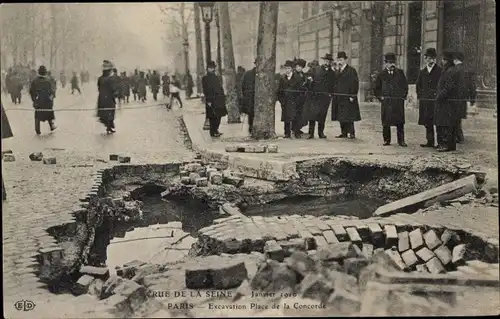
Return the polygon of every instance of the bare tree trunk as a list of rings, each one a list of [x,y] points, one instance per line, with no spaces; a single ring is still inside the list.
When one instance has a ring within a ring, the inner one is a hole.
[[[224,71],[223,75],[224,79],[224,90],[227,96],[228,118],[228,124],[241,123],[236,83],[236,77],[234,56],[233,47],[231,27],[228,3],[226,2],[220,2],[219,4],[221,28],[222,37],[223,43],[222,42],[224,53]]]
[[[267,139],[275,137],[275,122],[276,86],[275,81],[276,59],[276,43],[278,16],[279,2],[260,2],[258,35],[257,44],[257,61],[256,70],[254,122],[252,133],[252,137],[256,139]]]
[[[222,66],[221,45],[221,37],[220,22],[219,9],[220,3],[216,3],[215,8],[215,19],[217,31],[217,60],[219,79],[220,77],[221,82],[223,82],[222,75]]]
[[[55,4],[50,4],[51,21],[52,35],[50,50],[50,58],[49,69],[52,69],[54,65],[54,61],[56,48],[57,34],[56,19],[56,15]]]
[[[196,1],[194,4],[194,23],[195,31],[196,45],[197,67],[197,76],[196,81],[197,95],[201,94],[202,89],[201,86],[201,79],[204,73],[205,73],[204,62],[202,42],[201,24],[200,19],[200,7]]]
[[[31,4],[30,10],[31,20],[30,32],[31,34],[31,45],[32,43],[31,52],[31,58],[32,68],[35,68],[36,64],[36,51],[37,43],[36,22],[36,4]]]
[[[181,1],[180,8],[181,24],[182,30],[183,48],[185,64],[185,68],[184,72],[186,76],[189,71],[190,67],[189,66],[189,48],[188,27],[185,15],[185,3]]]

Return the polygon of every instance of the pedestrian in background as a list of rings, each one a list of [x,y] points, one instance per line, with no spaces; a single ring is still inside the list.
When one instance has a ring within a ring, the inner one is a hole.
[[[115,124],[114,126],[115,112],[116,105],[115,98],[118,93],[119,87],[116,86],[116,82],[114,82],[112,76],[111,77],[113,67],[112,63],[108,60],[104,60],[102,66],[102,74],[99,78],[97,82],[98,91],[97,112],[97,116],[100,122],[105,125],[107,134],[115,133]]]
[[[406,147],[404,132],[405,116],[405,102],[408,92],[408,83],[403,70],[396,67],[396,55],[393,53],[387,53],[384,58],[386,65],[384,70],[378,75],[375,87],[374,94],[381,103],[381,117],[383,129],[383,134],[384,146],[391,145],[391,126],[396,126],[397,132],[397,141],[399,146]]]
[[[298,103],[300,103],[300,97],[302,94],[301,88],[302,84],[302,79],[300,75],[294,71],[295,64],[291,60],[287,60],[284,65],[285,69],[285,75],[280,80],[277,93],[277,99],[280,103],[282,111],[281,117],[281,121],[284,122],[284,138],[291,138],[292,132],[296,138],[301,138],[300,129],[301,129],[298,111]]]
[[[81,96],[81,91],[79,86],[77,74],[76,72],[73,72],[73,75],[71,79],[71,94],[74,94],[74,92],[76,89]]]
[[[0,101],[1,111],[1,123],[2,139],[13,137],[13,134],[6,114],[3,108],[3,105]],[[2,201],[6,200],[7,197],[3,179],[3,173],[2,175]]]
[[[33,106],[35,110],[35,131],[37,135],[41,135],[41,130],[40,126],[41,122],[48,122],[51,132],[57,128],[54,123],[55,117],[53,107],[55,92],[54,85],[51,78],[48,77],[48,73],[46,67],[42,65],[39,68],[37,77],[32,82],[30,86],[29,93],[33,102]]]
[[[225,95],[222,84],[219,77],[216,75],[215,70],[217,65],[214,61],[210,61],[207,65],[207,74],[202,79],[202,83],[203,93],[205,97],[205,101],[206,113],[209,120],[210,129],[209,129],[211,137],[219,137],[223,134],[218,131],[222,117],[227,115],[227,111],[225,101]]]

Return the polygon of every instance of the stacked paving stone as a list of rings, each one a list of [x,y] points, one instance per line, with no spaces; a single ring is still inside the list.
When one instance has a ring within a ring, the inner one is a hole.
[[[461,269],[467,260],[478,258],[472,248],[479,249],[479,247],[471,247],[456,232],[446,229],[432,229],[428,227],[399,224],[395,225],[387,224],[383,225],[371,222],[367,224],[362,220],[326,219],[320,219],[309,216],[290,215],[292,216],[265,217],[257,216],[250,218],[235,216],[215,220],[213,225],[199,230],[199,241],[193,249],[200,255],[208,255],[224,253],[246,253],[254,251],[276,254],[282,258],[286,257],[296,250],[314,253],[328,254],[330,249],[339,249],[336,245],[344,243],[353,243],[362,253],[369,260],[375,251],[383,251],[392,261],[397,269],[401,271],[415,271],[436,274],[452,271],[456,274],[465,274]]]
[[[198,187],[206,187],[210,185],[218,185],[225,184],[232,185],[236,187],[241,187],[244,183],[244,178],[242,175],[229,170],[223,170],[214,163],[206,164],[201,161],[191,162],[193,163],[188,163],[182,167],[179,174],[181,179],[181,184],[186,185],[195,185]],[[168,195],[168,191],[162,193],[162,196]]]
[[[118,161],[120,163],[130,163],[131,161],[131,157],[122,155],[114,154],[110,154],[109,159],[111,161]]]
[[[239,144],[237,145],[230,145],[225,147],[225,151],[228,152],[252,153],[277,153],[278,151],[278,146],[274,144],[263,144],[255,145],[243,144]]]

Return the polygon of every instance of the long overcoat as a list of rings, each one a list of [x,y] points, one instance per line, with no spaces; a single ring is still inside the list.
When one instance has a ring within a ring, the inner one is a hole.
[[[115,110],[116,106],[115,97],[118,93],[119,89],[116,85],[115,81],[113,80],[113,76],[106,76],[103,75],[98,78],[97,86],[98,86],[97,116],[100,122],[106,124],[114,120],[115,116]]]
[[[205,97],[206,109],[206,113],[208,118],[220,118],[227,115],[226,100],[224,90],[221,82],[219,78],[215,73],[210,72],[202,77],[202,85],[203,93]]]
[[[143,97],[145,98],[147,94],[147,80],[143,77],[139,77],[137,80],[137,91],[138,95],[141,99]]]
[[[472,73],[466,70],[464,64],[458,64],[454,66],[457,76],[458,96],[456,101],[460,118],[463,119],[467,118],[467,101],[471,101],[475,100],[475,88],[473,88],[473,77]]]
[[[130,77],[125,76],[127,75],[122,75],[121,77],[120,86],[121,96],[124,97],[130,96],[130,91],[131,87],[130,83],[131,81]]]
[[[437,126],[451,127],[456,126],[463,115],[461,112],[462,108],[461,102],[457,100],[460,99],[462,95],[460,91],[464,89],[464,83],[458,83],[462,80],[456,67],[452,66],[445,69],[438,83],[437,93],[434,114],[434,124]]]
[[[13,137],[13,133],[5,111],[3,107],[3,104],[0,103],[1,109],[1,128],[2,134],[1,138],[4,139],[6,138]]]
[[[280,103],[282,111],[281,117],[281,121],[284,122],[294,121],[301,114],[298,111],[298,107],[301,94],[302,78],[297,72],[293,72],[289,80],[286,75],[281,77],[278,87],[277,94],[277,99]]]
[[[326,68],[323,66],[317,66],[309,72],[308,76],[312,78],[310,85],[310,89],[307,96],[307,99],[304,105],[303,115],[303,120],[308,121],[313,121],[324,122],[326,118],[331,101],[331,95],[334,91],[335,73],[330,67]]]
[[[332,100],[332,108],[331,117],[332,121],[347,122],[351,122],[360,121],[361,119],[359,104],[357,95],[359,90],[359,79],[356,70],[349,65],[346,65],[343,70],[336,73],[334,89],[335,94]]]
[[[35,117],[37,120],[44,121],[54,120],[55,118],[53,107],[53,102],[55,94],[54,87],[51,78],[44,76],[38,75],[32,82],[30,86],[29,93],[33,102],[33,106],[35,109]]]
[[[242,98],[241,105],[241,112],[251,116],[254,114],[254,104],[255,92],[256,70],[255,66],[254,68],[245,72],[242,77],[241,84],[241,89],[242,93],[241,94]]]
[[[426,126],[433,126],[434,109],[438,83],[442,73],[442,68],[435,63],[429,74],[427,67],[421,69],[418,77],[416,83],[416,88],[417,98],[419,101],[419,115],[418,124]]]
[[[386,69],[379,73],[375,85],[374,94],[381,103],[381,118],[383,126],[394,126],[402,124],[405,124],[405,102],[408,92],[408,85],[406,77],[402,69],[395,68],[392,75]]]
[[[170,95],[170,77],[167,75],[163,75],[162,78],[162,91],[163,95],[168,96]]]
[[[152,93],[158,93],[159,91],[160,83],[161,85],[160,76],[157,74],[152,74],[149,80],[150,85]]]
[[[300,77],[301,82],[299,90],[301,92],[298,94],[297,101],[297,119],[300,127],[302,127],[308,124],[308,121],[305,119],[304,114],[304,107],[308,97],[308,93],[310,84],[307,74],[301,71],[296,71],[296,72]]]

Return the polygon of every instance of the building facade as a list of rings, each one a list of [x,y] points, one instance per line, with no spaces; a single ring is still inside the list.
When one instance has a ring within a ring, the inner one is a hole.
[[[300,57],[308,61],[318,59],[326,53],[346,52],[350,60],[350,65],[357,69],[361,83],[361,99],[368,94],[371,73],[382,68],[384,53],[394,52],[398,59],[399,67],[404,70],[410,84],[409,105],[415,104],[414,84],[423,65],[422,53],[426,48],[435,47],[440,55],[445,49],[464,51],[466,67],[475,73],[479,94],[496,98],[496,21],[494,0],[466,0],[460,1],[441,0],[437,1],[302,1],[301,20],[297,28],[298,49]]]

